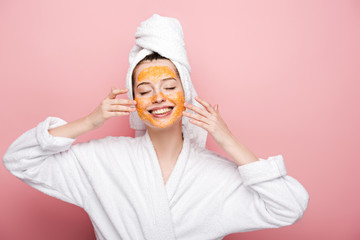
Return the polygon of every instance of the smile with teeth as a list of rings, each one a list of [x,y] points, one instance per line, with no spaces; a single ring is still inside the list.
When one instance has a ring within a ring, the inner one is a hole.
[[[168,108],[164,108],[155,110],[151,110],[150,113],[155,115],[159,115],[164,114],[169,112],[174,108],[170,107],[166,107]]]

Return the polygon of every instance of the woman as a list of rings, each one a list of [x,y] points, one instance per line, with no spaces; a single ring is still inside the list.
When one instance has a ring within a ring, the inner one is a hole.
[[[197,97],[190,80],[190,71],[183,44],[181,27],[177,19],[162,17],[156,14],[141,24],[136,34],[137,41],[129,56],[130,65],[126,81],[127,89],[112,89],[109,94],[90,115],[68,124],[60,118],[50,117],[18,138],[9,148],[4,157],[4,164],[11,173],[29,185],[49,195],[84,208],[92,221],[97,239],[197,239],[220,239],[231,233],[286,226],[299,220],[307,207],[309,196],[303,186],[296,180],[288,175],[281,155],[264,159],[258,158],[235,138],[221,117],[217,107]],[[131,127],[135,129],[137,137],[109,137],[71,145],[79,135],[99,127],[110,117],[130,115]],[[206,149],[204,140],[208,131],[217,143],[233,158],[234,162]],[[130,99],[117,99],[115,96],[126,93]],[[163,31],[170,33],[165,36],[175,39],[164,39]]]

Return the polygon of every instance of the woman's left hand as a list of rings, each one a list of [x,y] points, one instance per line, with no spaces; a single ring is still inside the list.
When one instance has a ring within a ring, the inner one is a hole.
[[[190,122],[208,131],[219,145],[222,148],[230,155],[239,166],[249,163],[254,162],[259,160],[252,152],[236,139],[236,137],[231,133],[226,124],[220,115],[217,104],[213,107],[207,102],[197,97],[194,98],[206,109],[198,107],[188,103],[183,104],[185,107],[195,112],[196,113],[183,112],[183,115],[190,118]]]
[[[218,103],[213,106],[204,100],[200,99],[199,97],[195,97],[195,101],[196,100],[205,108],[203,109],[186,102],[184,105],[187,108],[195,112],[196,113],[192,113],[184,111],[183,115],[190,118],[190,122],[208,131],[217,143],[222,147],[228,141],[232,139],[232,134],[228,128],[225,122],[220,115],[218,108]]]

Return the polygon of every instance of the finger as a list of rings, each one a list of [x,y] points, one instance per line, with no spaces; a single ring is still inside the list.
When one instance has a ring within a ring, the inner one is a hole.
[[[211,105],[207,102],[204,100],[203,100],[196,96],[195,98],[196,100],[197,101],[203,106],[211,113],[215,113],[215,111]]]
[[[206,117],[210,117],[210,113],[204,109],[201,108],[186,102],[185,101],[184,106],[187,108],[201,115]]]
[[[201,122],[205,123],[205,124],[209,125],[210,123],[209,119],[198,114],[191,113],[189,112],[185,112],[184,110],[183,115],[185,116],[198,121]]]
[[[135,107],[131,107],[120,105],[110,105],[110,106],[107,111],[112,112],[117,111],[126,112],[124,111],[131,112],[136,111],[136,108]]]
[[[218,104],[216,104],[214,108],[218,113]]]
[[[192,119],[188,120],[193,124],[198,126],[206,130],[207,132],[208,130],[208,126],[210,126],[202,122]]]
[[[114,90],[113,88],[107,97],[109,99],[115,99],[115,98],[117,95],[126,93],[128,90],[129,89],[119,89],[115,88]]]
[[[135,100],[125,99],[110,99],[109,102],[110,105],[136,105],[137,102]]]
[[[110,112],[111,117],[121,116],[128,115],[129,115],[129,112]]]

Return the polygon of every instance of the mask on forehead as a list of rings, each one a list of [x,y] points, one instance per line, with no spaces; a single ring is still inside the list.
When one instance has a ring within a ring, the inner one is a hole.
[[[170,126],[180,119],[182,117],[182,113],[185,109],[184,104],[185,100],[183,92],[178,83],[174,84],[174,80],[165,80],[170,78],[176,79],[176,74],[169,66],[151,66],[142,70],[137,77],[137,84],[139,88],[135,98],[137,102],[136,108],[140,119],[147,125],[159,128],[165,128]],[[145,82],[149,83],[151,84],[144,84],[141,88],[140,84]]]

